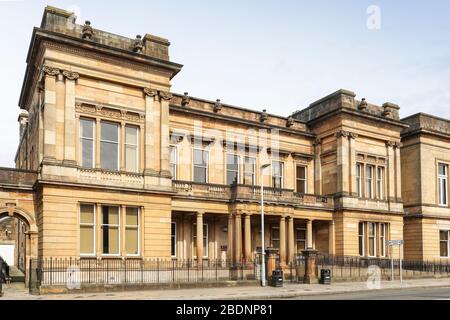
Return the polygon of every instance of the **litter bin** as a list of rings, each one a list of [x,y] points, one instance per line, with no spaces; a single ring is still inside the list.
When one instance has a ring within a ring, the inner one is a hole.
[[[271,282],[271,286],[276,287],[283,287],[283,271],[281,270],[274,270],[272,273]]]
[[[321,272],[320,280],[320,284],[324,284],[329,285],[331,284],[331,270],[327,269],[322,269]]]

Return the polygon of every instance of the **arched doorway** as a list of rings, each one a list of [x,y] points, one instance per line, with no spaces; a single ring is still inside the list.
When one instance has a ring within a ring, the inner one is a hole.
[[[10,271],[15,273],[10,275],[16,278],[20,281],[28,282],[28,274],[27,270],[30,260],[37,257],[37,228],[34,216],[24,210],[13,205],[1,208],[0,209],[0,253],[8,265],[12,267]]]

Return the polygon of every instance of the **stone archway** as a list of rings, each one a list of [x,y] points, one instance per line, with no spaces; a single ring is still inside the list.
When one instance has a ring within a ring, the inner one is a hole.
[[[38,231],[34,215],[23,209],[12,204],[7,204],[7,207],[0,207],[0,219],[7,217],[11,218],[15,218],[25,223],[26,227],[25,238],[26,236],[25,245],[24,259],[25,261],[25,283],[28,283],[29,272],[27,272],[31,259],[37,258],[38,246]]]

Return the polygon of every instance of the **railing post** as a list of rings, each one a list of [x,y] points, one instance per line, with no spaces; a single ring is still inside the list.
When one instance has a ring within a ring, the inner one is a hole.
[[[159,262],[159,258],[157,258],[157,283],[160,283],[160,275]]]

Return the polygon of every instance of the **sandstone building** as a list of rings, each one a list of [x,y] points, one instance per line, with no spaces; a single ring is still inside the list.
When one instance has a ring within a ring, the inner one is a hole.
[[[27,59],[27,67],[20,99],[21,138],[16,158],[16,170],[0,170],[0,215],[16,216],[27,224],[27,257],[129,258],[204,259],[253,259],[261,246],[260,203],[260,184],[264,183],[266,245],[278,249],[281,263],[286,264],[304,249],[313,248],[320,252],[338,255],[386,258],[391,254],[388,241],[403,239],[405,221],[405,239],[413,239],[405,247],[405,255],[414,259],[439,258],[435,252],[418,248],[439,247],[439,237],[430,230],[428,221],[443,227],[448,203],[431,207],[435,194],[428,187],[419,195],[421,179],[415,178],[422,159],[418,154],[428,148],[430,140],[446,141],[433,149],[444,164],[449,122],[441,119],[436,134],[420,127],[420,116],[399,120],[399,106],[388,102],[380,106],[356,99],[355,92],[339,90],[286,117],[251,110],[171,92],[171,81],[181,70],[183,66],[169,60],[169,41],[149,34],[131,39],[95,29],[88,23],[77,25],[73,13],[47,6],[40,27],[34,29]],[[441,175],[430,161],[430,172],[441,180]],[[428,167],[422,167],[422,175],[428,174]],[[401,138],[407,141],[402,150]],[[404,221],[404,199],[407,215]],[[417,231],[425,237],[416,237]]]

